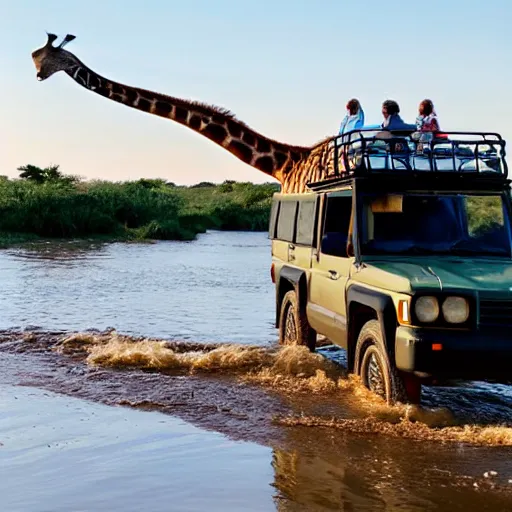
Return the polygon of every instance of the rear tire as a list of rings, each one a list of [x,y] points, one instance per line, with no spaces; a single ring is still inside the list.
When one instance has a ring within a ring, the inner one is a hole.
[[[384,342],[380,324],[377,320],[370,320],[363,326],[357,340],[355,355],[355,365],[354,372],[359,376],[366,387],[382,398],[389,404],[393,404],[397,402],[406,403],[420,403],[421,385],[420,380],[412,375],[402,375],[396,368],[394,364],[389,358]]]
[[[311,351],[315,351],[316,341],[316,331],[311,328],[308,322],[306,314],[299,305],[295,291],[291,290],[285,294],[282,302],[279,323],[279,341],[280,345],[300,345],[307,346]]]

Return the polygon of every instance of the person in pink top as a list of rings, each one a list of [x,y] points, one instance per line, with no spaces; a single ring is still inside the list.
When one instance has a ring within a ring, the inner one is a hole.
[[[440,132],[440,127],[438,118],[434,108],[433,102],[429,99],[425,99],[420,103],[419,108],[419,114],[416,120],[416,127],[417,131],[422,133],[429,132]],[[435,136],[437,138],[448,138],[445,134],[440,133],[436,133]]]
[[[419,114],[416,119],[416,123],[417,131],[422,132],[434,132],[440,130],[439,122],[434,107],[433,103],[430,99],[425,99],[420,103],[419,108]]]

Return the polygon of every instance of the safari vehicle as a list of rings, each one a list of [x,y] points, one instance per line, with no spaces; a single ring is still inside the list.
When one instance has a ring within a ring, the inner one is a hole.
[[[510,184],[505,156],[505,143],[498,134],[447,132],[442,139],[435,134],[429,138],[410,133],[370,132],[359,130],[332,140],[336,174],[322,182],[310,183],[306,194],[274,194],[269,231],[272,247],[271,273],[276,292],[276,325],[279,329],[280,343],[305,345],[314,352],[318,333],[346,350],[349,371],[359,375],[366,386],[389,402],[419,402],[422,383],[457,379],[510,381],[512,364],[512,264]]]

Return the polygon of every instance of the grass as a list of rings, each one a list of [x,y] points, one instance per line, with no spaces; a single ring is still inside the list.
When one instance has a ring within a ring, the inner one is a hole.
[[[279,188],[273,184],[260,185],[227,181],[219,185],[203,183],[190,187],[178,187],[160,180],[142,180],[126,182],[50,180],[42,183],[25,179],[10,180],[3,178],[0,182],[0,248],[40,239],[98,238],[112,240],[191,240],[208,229],[265,231],[268,226],[271,196]]]

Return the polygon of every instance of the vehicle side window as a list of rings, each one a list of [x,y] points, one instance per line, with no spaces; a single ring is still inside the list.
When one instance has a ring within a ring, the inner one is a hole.
[[[297,201],[281,201],[278,218],[277,233],[277,239],[289,242],[294,242],[295,234],[295,230],[297,207]]]
[[[276,236],[276,226],[280,203],[279,201],[274,199],[272,202],[271,209],[269,225],[269,238],[273,240]]]
[[[347,257],[347,244],[352,208],[352,196],[341,196],[327,197],[325,217],[321,249],[321,253],[336,256]]]
[[[297,224],[296,244],[313,246],[316,222],[315,224],[316,216],[316,202],[314,197],[313,199],[303,200],[299,201],[299,206]]]

